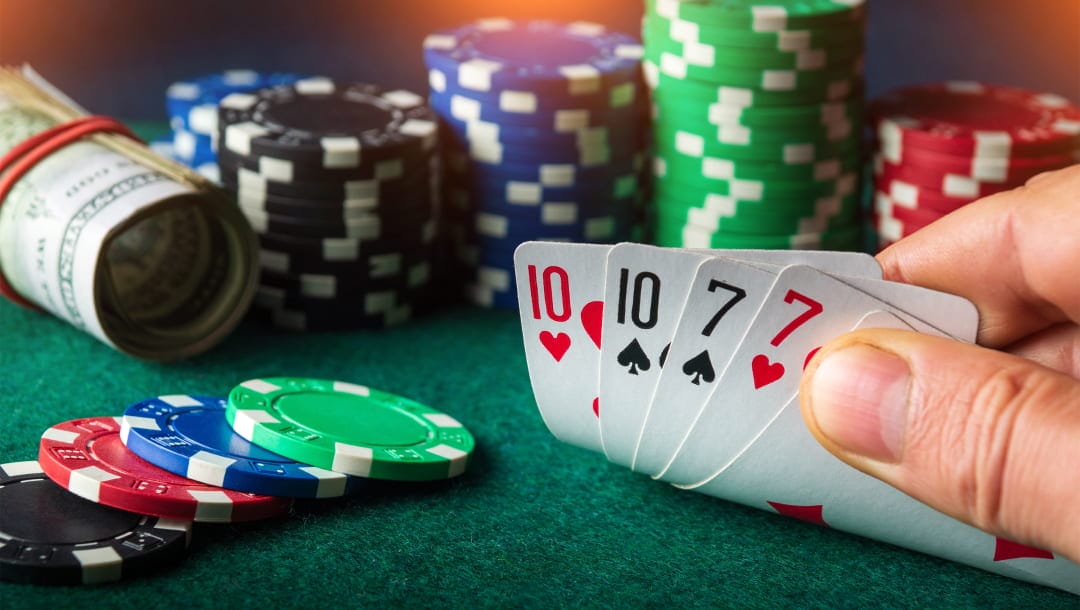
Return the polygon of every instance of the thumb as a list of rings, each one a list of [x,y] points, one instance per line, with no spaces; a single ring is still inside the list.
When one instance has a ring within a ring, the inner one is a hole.
[[[1056,551],[1075,561],[1080,559],[1080,381],[1016,356],[936,337],[894,330],[865,330],[845,335],[822,348],[807,368],[800,393],[803,413],[813,434],[827,449],[851,465],[894,486],[941,511],[995,535]]]

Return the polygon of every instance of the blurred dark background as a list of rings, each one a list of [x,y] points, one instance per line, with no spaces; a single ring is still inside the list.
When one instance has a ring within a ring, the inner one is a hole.
[[[170,82],[228,68],[306,72],[426,91],[420,44],[427,33],[484,16],[534,17],[593,20],[624,31],[638,32],[642,11],[639,0],[0,0],[0,64],[27,62],[90,110],[131,119],[164,118],[163,93]],[[871,0],[867,56],[867,77],[870,96],[905,83],[949,79],[973,79],[1055,92],[1080,102],[1080,0]]]

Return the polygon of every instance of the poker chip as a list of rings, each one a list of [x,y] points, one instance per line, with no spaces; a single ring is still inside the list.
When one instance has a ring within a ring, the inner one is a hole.
[[[1080,108],[1057,95],[990,84],[966,81],[918,84],[894,90],[871,102],[869,116],[874,129],[876,149],[873,159],[874,190],[872,220],[881,248],[932,224],[935,220],[975,200],[1016,188],[1040,173],[1073,165],[1080,157]]]
[[[369,208],[381,201],[395,202],[408,199],[425,189],[430,190],[434,184],[430,166],[416,166],[412,172],[404,174],[402,179],[395,178],[390,180],[375,178],[313,180],[307,181],[295,180],[287,182],[269,179],[260,173],[243,168],[238,168],[221,164],[221,180],[224,185],[249,201],[259,200],[269,196],[348,205],[355,200],[370,200]]]
[[[446,182],[499,189],[510,188],[516,183],[534,184],[544,188],[562,187],[569,193],[600,189],[611,189],[617,186],[616,182],[629,174],[635,174],[645,165],[645,156],[641,150],[632,157],[617,159],[609,165],[586,167],[564,163],[518,164],[509,163],[495,164],[474,163],[460,151],[446,151],[444,155],[444,178]]]
[[[202,396],[170,395],[143,400],[126,408],[122,419],[121,440],[129,450],[144,460],[171,473],[212,486],[248,493],[301,498],[332,498],[354,493],[362,488],[363,479],[342,474],[296,462],[262,449],[235,434],[225,419],[226,399]]]
[[[440,210],[437,118],[419,95],[403,90],[387,90],[374,84],[341,82],[319,77],[227,96],[219,104],[218,134],[222,185],[233,193],[240,208],[259,237],[263,253],[260,286],[252,316],[285,330],[318,331],[373,329],[404,323],[428,305],[434,293],[429,278],[441,275],[432,270],[440,256],[436,247]]]
[[[734,60],[731,65],[700,65],[681,55],[657,50],[655,45],[649,45],[645,58],[657,66],[660,72],[681,80],[691,79],[705,82],[722,83],[726,86],[771,91],[825,91],[832,83],[845,80],[861,70],[862,56],[847,58],[833,66],[826,66],[820,69],[810,70],[795,68],[748,68]]]
[[[464,474],[474,447],[473,436],[456,419],[409,399],[352,383],[306,378],[274,377],[245,381],[230,391],[225,417],[237,434],[259,446],[288,458],[337,472],[368,478],[412,481],[447,479]]]
[[[647,6],[658,14],[672,19],[676,18],[710,26],[721,26],[756,32],[773,32],[806,27],[841,26],[852,21],[862,21],[865,17],[864,0],[787,0],[779,2],[770,2],[766,0],[726,0],[722,2],[688,2],[681,0],[647,0]]]
[[[657,245],[675,247],[810,248],[858,249],[861,210],[855,193],[861,161],[861,128],[863,117],[862,52],[865,35],[865,18],[862,2],[811,0],[773,3],[755,2],[691,3],[668,0],[647,0],[643,26],[644,78],[652,98],[653,188]]]
[[[908,209],[896,205],[895,201],[883,193],[875,192],[873,202],[873,212],[872,217],[873,227],[879,239],[879,247],[883,248],[902,239],[931,224],[941,216],[935,213]]]
[[[565,96],[593,95],[603,92],[607,83],[623,84],[635,77],[641,55],[641,46],[629,36],[607,31],[600,25],[586,22],[562,23],[541,20],[521,22],[500,18],[479,20],[454,29],[431,34],[424,40],[424,55],[429,69],[438,69],[447,76],[447,81],[464,89],[484,92],[512,90],[538,91]]]
[[[974,199],[1009,190],[1015,185],[1022,184],[1024,180],[984,182],[972,177],[940,170],[900,164],[893,164],[886,161],[879,155],[874,155],[873,160],[873,170],[875,177],[881,177],[887,180],[898,180],[921,186],[942,193],[947,196]]]
[[[183,558],[190,540],[191,523],[126,512],[91,502],[68,492],[50,480],[35,460],[0,465],[0,571],[0,580],[45,585],[69,585],[106,583],[148,574]]]
[[[251,70],[235,69],[172,83],[166,91],[166,108],[172,130],[172,151],[170,157],[202,172],[215,164],[217,155],[216,148],[218,112],[218,104],[225,97],[232,94],[292,83],[300,79],[300,75],[285,73],[261,73]]]
[[[849,77],[818,83],[814,86],[800,90],[773,90],[733,87],[725,84],[700,81],[670,74],[652,61],[644,60],[643,65],[643,75],[653,100],[659,108],[668,103],[688,102],[693,101],[708,108],[715,104],[740,109],[745,107],[764,108],[786,108],[796,107],[811,108],[825,102],[857,101],[863,93],[864,85],[861,74],[854,74]]]
[[[403,246],[398,243],[390,243],[378,240],[366,241],[350,238],[313,238],[290,235],[280,235],[268,233],[259,236],[263,251],[273,252],[277,255],[309,260],[319,260],[328,262],[359,261],[370,255],[385,255],[409,251],[417,246]],[[430,244],[434,241],[435,228],[433,224],[425,224],[420,244]]]
[[[216,523],[251,521],[279,516],[289,512],[291,499],[238,492],[204,484],[171,473],[141,459],[127,449],[121,441],[121,418],[97,417],[73,420],[51,426],[41,437],[38,460],[44,473],[57,484],[76,495],[96,503],[127,511],[170,519]]]
[[[893,180],[882,178],[875,178],[875,185],[876,191],[885,194],[898,204],[913,209],[917,208],[943,215],[953,211],[973,201],[970,197],[959,197],[951,196],[914,184],[897,179]]]
[[[428,85],[439,96],[431,98],[431,106],[442,116],[465,122],[481,121],[512,128],[531,129],[556,134],[572,133],[578,130],[630,122],[640,114],[637,84],[629,82],[609,94],[609,98],[588,104],[587,100],[579,99],[559,102],[570,105],[550,107],[546,105],[552,103],[548,97],[527,96],[524,100],[519,96],[520,92],[509,92],[504,95],[488,96],[466,91],[456,91],[444,85],[441,79],[442,73],[436,70],[431,72]]]
[[[408,157],[393,157],[379,160],[363,162],[352,168],[332,168],[314,167],[278,157],[259,155],[241,156],[223,148],[218,155],[218,162],[234,174],[243,174],[270,184],[317,183],[338,182],[379,185],[386,187],[402,186],[404,176],[426,169],[421,167],[415,167],[415,163],[427,161],[426,156],[416,160]]]
[[[536,239],[613,243],[633,238],[640,222],[641,171],[648,145],[647,108],[641,78],[642,47],[635,38],[586,22],[518,21],[494,17],[428,35],[424,44],[431,106],[439,117],[449,258],[459,264],[455,281],[469,300],[483,306],[516,308],[516,292],[513,288],[513,250],[519,243]]]
[[[814,200],[814,206],[809,210],[802,204],[786,208],[780,206],[735,200],[730,198],[714,196],[704,201],[702,207],[689,207],[685,217],[670,219],[683,225],[713,232],[722,232],[733,236],[762,234],[766,235],[815,233],[842,229],[850,224],[848,218],[858,212],[860,204],[858,196],[853,194],[846,197],[824,197]]]
[[[405,288],[418,289],[426,286],[431,276],[430,266],[426,260],[409,266],[404,265],[387,270],[377,269],[371,273],[352,271],[343,273],[325,272],[284,272],[263,268],[263,287],[277,288],[297,296],[315,299],[334,299],[347,296],[364,297],[374,293]]]
[[[456,219],[460,225],[459,231],[467,238],[466,242],[480,247],[491,259],[507,254],[506,244],[516,242],[524,236],[539,233],[543,241],[583,242],[587,243],[606,242],[619,236],[628,234],[639,220],[638,210],[633,207],[636,202],[630,199],[623,205],[626,209],[614,214],[608,211],[581,210],[572,204],[547,203],[538,210],[519,214],[481,212],[467,217],[463,214]]]
[[[324,78],[307,78],[294,83],[260,90],[249,94],[238,93],[225,97],[219,105],[219,135],[222,147],[238,155],[264,155],[288,159],[297,163],[328,169],[356,168],[368,159],[375,160],[398,156],[422,156],[436,148],[436,124],[422,97],[406,91],[386,91],[376,85],[364,83],[340,83]]]
[[[205,178],[216,184],[220,184],[220,173],[216,162],[212,161],[207,161],[199,164],[193,165],[187,160],[177,155],[172,139],[159,139],[149,143],[148,146],[154,153],[171,160],[187,165],[192,166],[194,170]]]
[[[789,249],[854,251],[858,249],[862,242],[862,232],[860,226],[850,226],[837,230],[781,235],[752,235],[733,233],[717,233],[691,225],[685,225],[680,228],[664,228],[658,231],[657,239],[666,241],[679,240],[685,242],[687,248],[785,250]],[[678,231],[677,235],[661,231]]]
[[[258,216],[264,215],[306,219],[317,221],[340,223],[371,216],[378,218],[380,214],[401,214],[388,219],[400,223],[402,217],[408,217],[430,219],[436,215],[437,203],[433,198],[430,187],[421,187],[401,193],[402,198],[408,202],[408,207],[403,202],[387,203],[395,197],[384,193],[371,197],[346,198],[341,200],[322,200],[258,194],[238,190],[237,198],[239,206],[244,210]]]
[[[352,276],[357,275],[368,278],[399,274],[414,264],[428,262],[431,258],[431,247],[422,245],[413,250],[388,249],[382,252],[370,249],[343,260],[327,260],[321,253],[317,254],[298,252],[284,252],[271,249],[268,244],[260,251],[259,262],[260,268],[283,273],[326,273]]]
[[[384,214],[372,213],[347,215],[343,213],[331,218],[307,214],[295,216],[271,213],[241,207],[256,233],[280,233],[300,236],[352,238],[363,240],[385,239],[406,232],[419,235],[423,231],[419,227],[433,215],[430,211],[411,214]]]
[[[875,127],[884,147],[901,150],[896,156],[902,156],[902,148],[909,146],[956,155],[983,158],[1042,155],[1073,152],[1080,143],[1080,109],[1061,96],[983,83],[954,81],[910,86],[893,91],[874,101],[871,112]]]

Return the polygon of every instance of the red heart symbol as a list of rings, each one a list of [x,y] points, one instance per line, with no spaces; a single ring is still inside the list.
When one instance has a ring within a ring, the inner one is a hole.
[[[599,416],[599,397],[595,397],[592,403],[592,408],[594,413],[598,418]]]
[[[766,355],[756,355],[752,361],[752,369],[754,380],[755,389],[759,389],[778,380],[784,375],[785,371],[783,364],[778,362],[772,364]]]
[[[542,331],[539,336],[540,341],[556,361],[559,362],[571,346],[571,338],[565,333],[559,333],[555,335],[548,331]]]
[[[582,308],[580,317],[583,328],[599,350],[601,343],[601,337],[603,313],[603,301],[593,301],[588,303]]]

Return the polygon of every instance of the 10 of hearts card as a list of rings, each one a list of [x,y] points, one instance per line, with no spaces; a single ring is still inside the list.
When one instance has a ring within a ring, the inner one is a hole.
[[[822,343],[858,328],[897,328],[973,342],[978,328],[978,310],[964,298],[915,286],[885,281],[877,261],[867,254],[819,251],[682,250],[627,243],[612,246],[555,242],[526,242],[514,254],[525,352],[536,402],[546,427],[561,441],[604,454],[610,461],[676,486],[953,560],[1012,577],[1080,594],[1080,566],[1052,553],[998,538],[960,522],[841,462],[818,444],[803,422],[797,396],[802,369]]]

